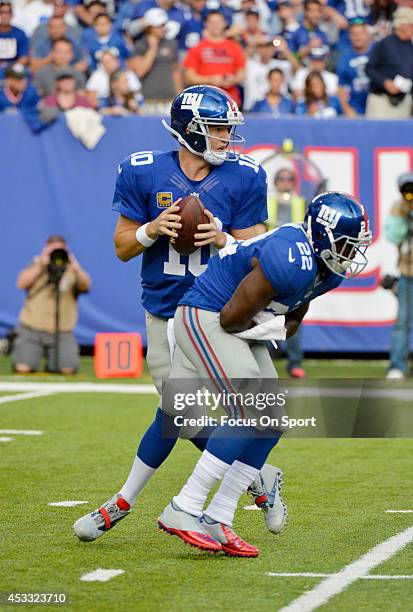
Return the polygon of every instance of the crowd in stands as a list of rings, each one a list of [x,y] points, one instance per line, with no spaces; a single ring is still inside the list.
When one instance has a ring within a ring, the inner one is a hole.
[[[167,114],[172,98],[185,86],[205,83],[221,87],[233,96],[245,112],[269,114],[273,116],[295,115],[327,118],[336,117],[408,118],[412,116],[413,46],[413,0],[225,0],[16,0],[12,2],[0,0],[0,112],[15,112],[17,108],[29,117],[36,112],[45,118],[51,109],[55,114],[81,106],[115,116],[129,114]]]

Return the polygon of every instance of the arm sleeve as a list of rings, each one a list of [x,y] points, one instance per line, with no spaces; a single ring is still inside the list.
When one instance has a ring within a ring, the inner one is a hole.
[[[253,168],[245,167],[241,168],[243,172],[240,180],[244,182],[238,205],[232,212],[231,229],[244,229],[264,222],[268,219],[267,208],[267,175],[262,167],[258,166],[259,169],[257,174]]]
[[[398,246],[402,244],[407,237],[408,231],[408,225],[406,221],[403,217],[391,214],[387,217],[384,229],[384,233],[387,240],[392,243]]]
[[[245,66],[246,62],[244,53],[241,46],[238,43],[234,43],[234,51],[235,59],[234,66],[235,70],[237,70],[245,68]]]
[[[299,44],[298,35],[296,30],[289,39],[288,44],[289,47],[292,52],[295,53],[298,51],[300,45]]]
[[[35,75],[33,81],[33,83],[36,89],[40,94],[40,95],[44,95],[44,80],[42,77],[42,72],[40,69]]]
[[[198,71],[199,65],[199,61],[198,57],[199,55],[198,50],[198,46],[197,46],[190,49],[189,50],[183,63],[183,67],[187,69],[188,68],[195,69],[193,70]]]
[[[19,38],[18,49],[18,57],[24,57],[28,55],[29,53],[29,44],[28,39],[26,35],[22,30]]]
[[[150,221],[144,194],[143,190],[138,188],[136,178],[141,179],[142,185],[144,182],[143,177],[133,175],[128,169],[129,158],[119,166],[119,173],[116,182],[112,205],[112,209],[126,217],[139,223],[144,224]]]
[[[259,113],[261,110],[261,102],[263,101],[256,101],[252,107],[249,111],[251,113]]]
[[[30,86],[30,88],[28,92],[28,98],[27,102],[28,106],[32,107],[36,107],[39,102],[40,102],[41,98],[38,93],[34,86]]]
[[[366,66],[366,73],[372,82],[376,87],[382,88],[386,77],[380,70],[382,63],[381,58],[381,54],[382,44],[378,43],[373,49],[369,60]]]
[[[148,49],[148,46],[144,38],[142,38],[136,42],[134,48],[134,55],[139,57],[145,55]]]
[[[126,59],[130,58],[132,54],[130,50],[122,39],[120,39],[118,45],[117,45],[121,58]]]
[[[43,58],[48,54],[44,52],[44,46],[42,42],[43,41],[39,41],[41,42],[32,47],[31,56],[35,59],[41,59]]]
[[[338,116],[339,115],[343,114],[342,108],[340,102],[340,101],[337,96],[331,96],[330,99],[329,105],[333,108],[334,108]]]
[[[338,81],[340,86],[350,86],[351,84],[351,80],[349,76],[347,68],[348,64],[347,59],[348,58],[344,57],[338,62],[337,69],[337,74],[339,81]]]
[[[269,239],[260,254],[259,261],[262,270],[265,276],[277,293],[286,297],[294,293],[299,287],[300,282],[299,275],[299,266],[301,259],[298,255],[298,250],[288,241],[283,238]],[[289,262],[289,248],[294,255],[295,262]]]

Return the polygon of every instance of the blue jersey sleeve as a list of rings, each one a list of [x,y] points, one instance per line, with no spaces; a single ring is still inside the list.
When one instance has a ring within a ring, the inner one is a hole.
[[[268,219],[267,208],[267,175],[263,168],[254,160],[244,155],[240,162],[241,177],[242,186],[240,199],[236,207],[232,210],[231,229],[244,229],[264,222]]]
[[[17,56],[18,58],[26,56],[29,54],[29,42],[27,37],[24,31],[18,28],[15,29],[18,31],[18,36],[17,41],[18,47]]]
[[[283,297],[287,297],[299,291],[301,286],[308,284],[308,271],[302,271],[302,258],[295,243],[284,239],[275,237],[267,241],[259,256],[259,262],[265,276],[272,286],[277,294]]]
[[[126,217],[139,223],[144,224],[150,221],[145,193],[150,192],[150,188],[147,188],[148,183],[152,181],[152,175],[149,169],[133,172],[131,162],[133,155],[120,164],[118,177],[116,183],[114,197],[113,195],[112,209]]]
[[[337,64],[336,69],[336,73],[339,79],[339,85],[344,86],[351,86],[351,77],[349,73],[349,61],[350,59],[347,54],[341,57]]]

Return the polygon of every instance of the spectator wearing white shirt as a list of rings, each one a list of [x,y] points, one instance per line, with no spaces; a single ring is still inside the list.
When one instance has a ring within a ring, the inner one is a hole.
[[[109,97],[110,89],[110,76],[121,68],[119,57],[114,48],[103,52],[100,61],[96,70],[92,73],[87,82],[86,87],[89,99],[95,108],[99,105],[99,101]],[[135,94],[141,92],[141,83],[135,72],[131,70],[125,70],[130,90]]]
[[[245,30],[247,26],[247,14],[252,10],[257,12],[258,16],[258,26],[260,30],[267,33],[269,28],[269,24],[271,17],[271,11],[266,1],[267,0],[242,0],[240,4],[240,8],[238,11],[234,12],[231,24],[231,32],[236,33]],[[220,9],[219,2],[216,7],[209,6],[209,1],[207,3],[209,10]]]
[[[328,48],[324,47],[312,48],[309,57],[309,65],[305,67],[301,67],[296,73],[292,82],[291,88],[296,99],[299,100],[303,98],[307,75],[311,72],[318,72],[322,75],[326,88],[327,96],[336,96],[338,89],[338,79],[337,75],[325,69],[329,56]]]
[[[247,111],[251,109],[257,101],[262,100],[266,95],[268,91],[268,75],[271,70],[277,68],[283,72],[284,76],[282,91],[284,95],[288,93],[288,87],[291,82],[294,71],[299,65],[297,60],[291,53],[285,41],[280,36],[275,39],[268,38],[257,46],[255,55],[248,59],[246,63],[246,73],[244,85],[244,107]],[[273,46],[275,40],[277,47]]]
[[[13,23],[24,30],[27,36],[30,38],[38,26],[47,22],[55,13],[57,7],[61,4],[61,0],[33,0],[27,3],[26,5],[16,9]],[[63,11],[65,21],[68,25],[73,26],[77,23],[71,11]],[[59,17],[62,11],[58,11],[58,15]]]
[[[285,96],[281,93],[284,76],[283,72],[279,68],[274,68],[269,73],[267,78],[269,87],[267,95],[263,100],[257,101],[251,109],[251,113],[265,113],[270,114],[274,117],[279,117],[283,115],[293,114],[294,108],[291,99]]]

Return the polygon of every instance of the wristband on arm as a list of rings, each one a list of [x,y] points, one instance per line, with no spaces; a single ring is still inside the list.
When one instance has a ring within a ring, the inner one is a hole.
[[[146,223],[138,228],[136,231],[136,240],[146,248],[147,248],[153,245],[156,241],[158,237],[157,237],[153,239],[148,236],[146,232],[146,229],[149,224],[150,223]]]

